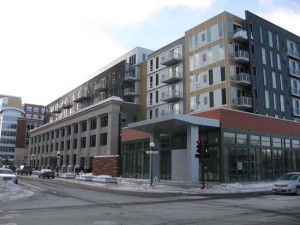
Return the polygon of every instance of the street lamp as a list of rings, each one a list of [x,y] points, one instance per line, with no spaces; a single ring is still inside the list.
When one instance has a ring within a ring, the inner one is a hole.
[[[56,168],[57,172],[57,178],[59,176],[58,171],[59,173],[60,161],[60,151],[57,151],[57,170]]]
[[[159,151],[155,150],[155,144],[154,142],[150,142],[150,150],[145,152],[147,153],[146,154],[150,155],[149,156],[150,161],[149,163],[150,181],[150,187],[152,187],[153,183],[153,156],[154,154],[158,154],[158,152]]]
[[[31,154],[31,167],[34,167],[34,154]]]

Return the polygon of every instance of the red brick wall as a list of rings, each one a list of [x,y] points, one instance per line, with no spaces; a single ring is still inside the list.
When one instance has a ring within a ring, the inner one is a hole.
[[[93,175],[97,176],[100,175],[109,175],[113,177],[118,177],[119,175],[119,155],[113,155],[111,156],[95,156],[93,159]]]

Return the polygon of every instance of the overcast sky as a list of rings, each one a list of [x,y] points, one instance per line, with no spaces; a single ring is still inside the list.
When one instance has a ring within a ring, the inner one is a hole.
[[[294,0],[193,0],[92,0],[0,0],[0,94],[4,94],[22,97],[24,103],[28,103],[46,105],[50,103],[87,80],[96,71],[137,46],[155,50],[183,36],[185,31],[224,11],[227,11],[245,19],[245,9],[270,21],[300,36],[300,28],[299,24],[300,18],[300,0]]]

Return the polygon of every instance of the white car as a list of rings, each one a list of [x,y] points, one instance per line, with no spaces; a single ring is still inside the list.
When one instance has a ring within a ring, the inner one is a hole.
[[[10,180],[14,182],[16,184],[18,183],[18,179],[16,175],[15,175],[11,169],[1,168],[0,169],[0,179],[4,180],[5,181]]]
[[[300,195],[300,172],[291,172],[283,175],[275,182],[272,188],[272,191],[277,194],[280,193],[293,194]]]

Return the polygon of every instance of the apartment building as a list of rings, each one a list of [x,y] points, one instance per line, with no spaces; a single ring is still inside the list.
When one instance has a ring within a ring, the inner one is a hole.
[[[118,155],[120,155],[120,128],[125,126],[129,123],[136,122],[139,118],[141,83],[141,64],[152,51],[141,47],[138,47],[118,58],[106,66],[92,74],[88,80],[46,106],[45,118],[46,124],[30,132],[30,154],[33,156],[31,164],[39,169],[44,168],[58,169],[64,172],[82,171],[92,171],[93,166],[93,162],[98,156],[105,160],[113,160],[118,161]]]
[[[14,160],[14,156],[16,140],[17,125],[18,119],[24,115],[24,111],[22,108],[22,101],[21,97],[6,95],[1,94],[0,97],[0,158],[4,160],[8,159],[9,160],[13,161]]]
[[[122,174],[129,176],[144,177],[150,176],[149,159],[146,153],[150,142],[154,143],[159,154],[154,157],[154,175],[159,179],[197,181],[204,176],[206,180],[227,182],[273,180],[285,172],[300,169],[300,154],[299,143],[300,139],[299,108],[299,37],[274,24],[246,11],[244,19],[226,12],[220,14],[186,31],[184,37],[152,53],[147,60],[147,120],[130,124],[122,132]],[[209,143],[210,158],[200,161],[195,157],[197,140]],[[172,79],[165,81],[164,72],[174,70],[180,72],[167,77]]]
[[[29,132],[34,129],[44,124],[45,106],[33,104],[25,103],[23,106],[24,113],[24,117],[19,117],[17,123],[16,141],[15,145],[14,164],[17,167],[28,163],[31,157],[28,150],[29,144]]]

